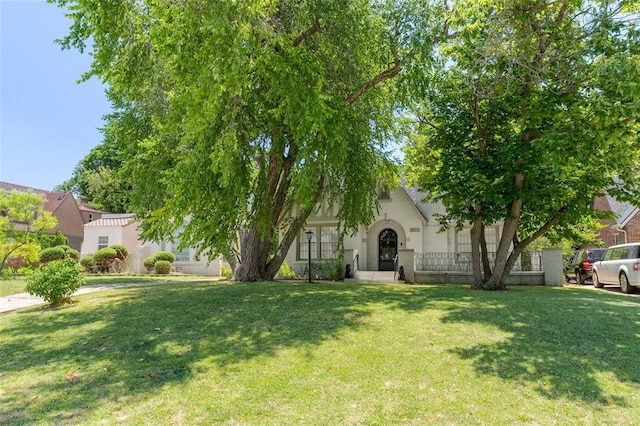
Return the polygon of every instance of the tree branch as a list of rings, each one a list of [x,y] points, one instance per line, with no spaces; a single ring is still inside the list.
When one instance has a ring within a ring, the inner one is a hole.
[[[297,47],[298,46],[307,39],[314,35],[314,34],[322,32],[322,28],[319,23],[320,22],[316,21],[311,28],[301,34],[294,39],[293,43],[293,47]]]
[[[374,87],[378,84],[394,77],[402,70],[403,64],[397,56],[394,59],[394,65],[390,68],[384,71],[377,75],[372,79],[365,83],[356,91],[349,96],[347,100],[347,105],[350,106],[354,104],[361,96],[369,90]]]

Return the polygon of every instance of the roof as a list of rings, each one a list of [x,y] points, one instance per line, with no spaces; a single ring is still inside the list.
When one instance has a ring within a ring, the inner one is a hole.
[[[44,196],[45,199],[43,205],[44,210],[54,213],[58,208],[68,197],[72,197],[72,193],[63,191],[55,192],[34,188],[0,181],[0,189],[10,192],[11,191],[26,192],[31,191],[36,194]]]
[[[107,214],[109,213],[105,211],[92,206],[86,202],[82,202],[78,204],[79,210],[80,210],[84,212],[93,213]]]
[[[130,213],[126,214],[105,214],[99,219],[85,224],[84,227],[124,227],[136,221],[135,220],[134,215]]]
[[[26,192],[30,190],[35,193],[37,193],[43,195],[50,193],[50,191],[19,185],[6,182],[0,181],[0,189],[3,189],[7,191],[11,191],[15,190],[21,192]]]
[[[607,199],[609,203],[611,210],[615,215],[616,219],[616,225],[619,227],[623,227],[627,225],[627,224],[640,210],[639,208],[627,202],[618,201],[614,197],[607,195]]]

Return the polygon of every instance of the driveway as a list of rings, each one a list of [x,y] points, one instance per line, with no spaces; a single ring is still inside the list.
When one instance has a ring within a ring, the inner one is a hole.
[[[574,288],[590,290],[605,292],[623,295],[633,297],[640,297],[640,289],[636,289],[636,293],[626,294],[621,291],[620,287],[614,286],[606,286],[602,288],[595,288],[591,283],[582,285],[571,283],[565,283],[564,287],[570,288]]]

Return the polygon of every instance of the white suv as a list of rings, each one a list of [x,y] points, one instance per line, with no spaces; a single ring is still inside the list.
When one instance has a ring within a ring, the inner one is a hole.
[[[621,289],[624,293],[633,293],[636,286],[640,286],[640,243],[634,244],[627,244],[612,246],[606,250],[601,260],[593,264],[593,283],[594,287],[601,288],[605,285],[619,285]]]

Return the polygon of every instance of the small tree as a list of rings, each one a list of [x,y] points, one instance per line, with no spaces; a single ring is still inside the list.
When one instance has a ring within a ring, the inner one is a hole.
[[[110,245],[112,246],[108,246],[116,251],[116,257],[121,260],[124,261],[128,258],[128,254],[129,254],[128,250],[125,246],[121,245]]]
[[[58,220],[49,212],[44,210],[43,204],[44,196],[34,193],[30,190],[26,192],[0,190],[0,212],[4,213],[0,217],[0,273],[9,258],[29,246],[38,245],[34,238],[37,233],[55,227]]]
[[[95,262],[99,272],[108,272],[114,260],[117,256],[117,251],[110,247],[106,247],[97,251],[93,256]]]
[[[52,305],[58,305],[69,301],[74,292],[85,282],[80,265],[74,260],[70,258],[59,259],[47,263],[38,270],[28,276],[25,290],[29,293],[41,297]]]
[[[93,256],[92,255],[88,255],[83,257],[80,259],[80,264],[84,269],[85,271],[90,273],[94,273],[97,271],[96,267],[96,263]]]

